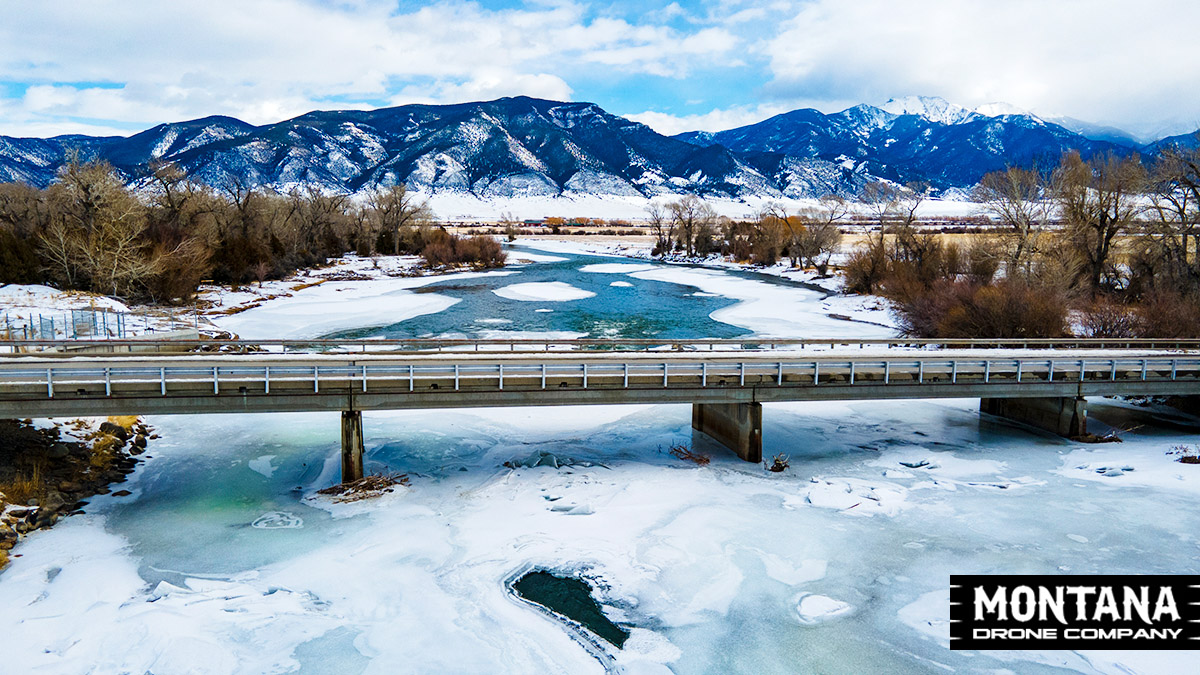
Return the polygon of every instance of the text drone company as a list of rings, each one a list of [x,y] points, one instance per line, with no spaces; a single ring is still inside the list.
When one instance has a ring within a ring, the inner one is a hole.
[[[1195,649],[1200,636],[1195,628],[1200,622],[1200,578],[1181,576],[952,576],[950,584],[951,649],[1076,649],[1080,648],[1131,649]]]

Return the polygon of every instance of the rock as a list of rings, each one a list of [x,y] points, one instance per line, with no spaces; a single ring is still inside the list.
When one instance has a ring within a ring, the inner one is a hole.
[[[70,449],[65,443],[56,443],[51,446],[46,455],[50,459],[61,459],[67,457],[70,453]]]
[[[59,511],[68,503],[58,491],[50,490],[42,501],[40,512],[44,513],[53,513]]]
[[[100,432],[109,434],[116,437],[124,442],[129,439],[129,432],[123,427],[111,422],[106,421],[100,424],[99,430]]]
[[[30,529],[38,529],[51,527],[56,523],[59,517],[58,513],[47,511],[41,511],[33,522],[33,527]]]
[[[129,490],[124,490],[124,489],[112,493],[112,497],[123,497],[128,496],[132,494]]]
[[[132,444],[135,447],[144,449],[147,445],[147,437],[143,434],[139,434],[134,437]]]
[[[66,480],[59,483],[58,488],[60,492],[67,493],[77,492],[81,491],[81,485],[72,481]]]
[[[26,503],[26,505],[31,507],[35,507],[39,506],[39,500],[36,498],[29,498]]]
[[[132,455],[136,456],[140,455],[145,452],[145,447],[132,446],[129,451]]]
[[[6,540],[4,541],[0,541],[0,550],[6,550],[4,551],[11,550],[14,546],[14,542],[10,540]]]

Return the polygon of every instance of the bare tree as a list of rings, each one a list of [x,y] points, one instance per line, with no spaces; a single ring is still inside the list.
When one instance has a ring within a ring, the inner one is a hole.
[[[1012,167],[1004,171],[991,172],[985,175],[971,195],[1005,227],[1002,239],[1007,275],[1012,276],[1020,269],[1029,274],[1033,256],[1039,252],[1045,228],[1053,209],[1053,204],[1047,197],[1045,183],[1039,171]]]
[[[902,223],[907,226],[911,226],[917,222],[917,211],[922,203],[928,198],[932,188],[928,182],[920,181],[909,181],[902,190],[898,190],[896,200]]]
[[[875,218],[881,230],[885,228],[886,224],[897,217],[899,210],[900,189],[892,183],[881,181],[873,181],[864,185],[859,193],[858,198]]]
[[[1087,282],[1093,294],[1097,293],[1105,283],[1115,281],[1117,274],[1112,262],[1113,243],[1117,236],[1129,230],[1140,210],[1137,199],[1146,186],[1147,172],[1136,157],[1121,158],[1111,154],[1084,162],[1076,151],[1066,154],[1054,175],[1054,193],[1063,219],[1067,243],[1084,259]]]
[[[805,230],[791,244],[797,248],[794,255],[800,258],[806,266],[815,267],[823,274],[832,256],[840,247],[843,237],[839,223],[849,212],[849,206],[843,198],[833,194],[822,196],[816,207],[805,209],[801,215],[805,223]],[[788,254],[793,254],[790,246]]]
[[[145,209],[110,166],[101,162],[81,163],[74,157],[59,171],[59,182],[52,186],[50,194],[61,215],[52,228],[43,235],[42,241],[47,258],[55,268],[63,272],[72,285],[82,282],[91,289],[114,295],[127,294],[155,270],[148,255],[147,244],[142,235],[146,227]]]
[[[404,184],[400,183],[392,186],[378,187],[368,195],[368,203],[374,210],[382,228],[393,233],[393,255],[399,255],[401,251],[401,242],[405,230],[432,219],[432,212],[425,201],[419,201],[415,195],[409,192]]]
[[[694,255],[696,250],[697,235],[708,232],[710,236],[717,215],[711,206],[695,195],[686,195],[679,200],[668,204],[667,208],[670,213],[674,227],[678,232],[683,241],[688,256]]]
[[[674,220],[666,210],[659,204],[652,201],[646,208],[647,220],[654,234],[656,242],[654,249],[656,255],[665,255],[670,251],[671,243],[674,238]]]
[[[1173,290],[1184,292],[1195,291],[1200,285],[1200,148],[1173,148],[1164,149],[1155,163],[1150,176],[1150,203],[1145,231],[1139,242],[1140,249],[1135,262],[1135,274],[1139,272],[1155,286],[1174,286]]]

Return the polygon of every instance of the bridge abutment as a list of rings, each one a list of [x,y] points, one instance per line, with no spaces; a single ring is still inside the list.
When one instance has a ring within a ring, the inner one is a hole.
[[[363,461],[364,449],[362,426],[362,412],[357,410],[341,412],[341,441],[342,479],[343,483],[361,479],[364,475],[364,465]]]
[[[1080,397],[1056,397],[1052,398],[981,398],[981,411],[990,414],[1025,423],[1068,438],[1074,438],[1087,435],[1086,399]]]
[[[762,461],[762,404],[756,403],[694,403],[692,410],[692,428],[706,434],[729,448],[744,460],[757,463]]]

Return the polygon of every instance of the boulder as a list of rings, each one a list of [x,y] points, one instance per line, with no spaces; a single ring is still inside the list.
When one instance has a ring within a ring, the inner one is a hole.
[[[99,430],[100,432],[109,434],[118,438],[123,441],[129,440],[129,431],[117,424],[107,421],[100,424]]]
[[[66,457],[70,454],[70,449],[65,443],[55,443],[48,449],[46,456],[50,459],[62,459]]]

